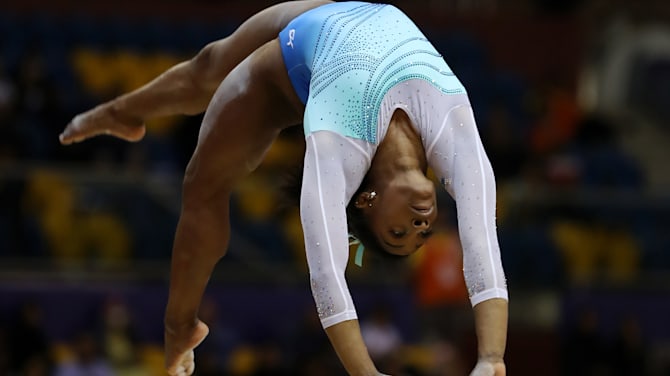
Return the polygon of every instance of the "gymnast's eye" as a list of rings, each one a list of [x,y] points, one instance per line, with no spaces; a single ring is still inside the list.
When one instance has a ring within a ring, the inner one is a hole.
[[[421,237],[425,239],[430,237],[433,233],[433,229],[431,228],[432,229],[428,229],[424,231],[423,231],[420,233]]]
[[[406,232],[407,231],[401,230],[399,230],[395,229],[391,231],[391,235],[395,238],[401,238],[405,236]]]

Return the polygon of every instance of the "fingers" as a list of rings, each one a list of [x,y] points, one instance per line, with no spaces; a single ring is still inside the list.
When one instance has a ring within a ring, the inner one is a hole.
[[[188,372],[184,366],[179,366],[175,372],[169,372],[168,370],[168,375],[171,376],[189,376],[193,374],[193,373],[194,368],[192,364],[189,371]]]
[[[506,368],[504,362],[500,361],[492,362],[484,360],[480,360],[476,365],[470,376],[506,376]]]
[[[490,363],[486,362],[478,362],[475,368],[470,375],[471,376],[494,376],[495,374],[494,368]]]

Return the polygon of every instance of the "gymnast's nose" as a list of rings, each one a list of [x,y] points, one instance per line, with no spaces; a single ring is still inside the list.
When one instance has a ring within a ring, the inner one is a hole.
[[[412,223],[415,229],[423,230],[428,229],[430,224],[428,219],[414,219]]]

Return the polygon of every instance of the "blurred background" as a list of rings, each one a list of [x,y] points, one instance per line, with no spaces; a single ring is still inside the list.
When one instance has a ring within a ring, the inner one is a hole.
[[[393,2],[416,20],[466,86],[498,181],[498,228],[511,299],[507,362],[509,375],[670,375],[670,174],[667,167],[670,132],[670,4],[665,0],[410,0]],[[224,37],[249,16],[272,2],[266,1],[130,1],[26,0],[0,3],[0,375],[161,375],[162,322],[172,238],[179,212],[181,175],[195,144],[201,117],[176,117],[151,121],[146,139],[132,145],[103,136],[69,148],[58,145],[57,135],[74,115],[143,84],[172,65],[190,57],[209,41]],[[230,251],[213,275],[200,315],[213,331],[197,352],[198,375],[344,375],[320,327],[311,296],[297,211],[285,206],[277,188],[300,155],[301,129],[284,132],[260,169],[243,183],[235,197]],[[399,265],[375,258],[365,259],[365,268],[349,267],[348,275],[366,341],[380,370],[396,375],[465,375],[477,359],[471,311],[461,275],[460,254],[451,199],[444,195],[440,231],[421,252]]]

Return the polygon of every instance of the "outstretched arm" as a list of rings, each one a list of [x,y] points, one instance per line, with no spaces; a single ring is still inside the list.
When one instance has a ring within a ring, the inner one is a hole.
[[[363,146],[355,147],[352,140],[328,131],[319,131],[308,136],[306,142],[306,151],[301,200],[301,218],[305,235],[305,245],[310,273],[311,286],[319,317],[331,343],[345,368],[350,375],[379,375],[369,355],[361,334],[354,306],[345,277],[345,271],[349,256],[346,211],[346,204],[353,195],[369,166],[370,160],[361,151]]]
[[[463,266],[465,279],[474,311],[479,347],[479,361],[471,376],[505,376],[504,357],[507,329],[507,300],[508,296],[497,236],[495,219],[496,187],[493,171],[480,140],[472,111],[466,96],[451,96],[452,107],[445,116],[442,128],[434,132],[439,135],[427,152],[430,164],[442,183],[456,202],[460,238],[463,248]]]
[[[182,114],[191,115],[203,112],[221,81],[243,60],[265,43],[277,37],[280,30],[299,14],[329,2],[307,0],[282,3],[263,10],[247,20],[230,36],[207,45],[192,59],[179,63],[145,85],[131,92],[118,97],[76,117],[70,122],[60,136],[61,143],[69,144],[102,134],[112,135],[130,141],[137,141],[145,135],[144,122],[149,119],[158,117]]]

